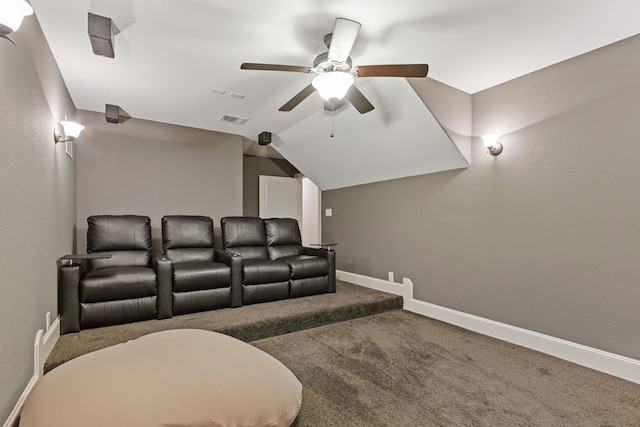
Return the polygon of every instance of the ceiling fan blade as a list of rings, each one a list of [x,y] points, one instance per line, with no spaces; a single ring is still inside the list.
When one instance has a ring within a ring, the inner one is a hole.
[[[247,63],[242,63],[240,68],[248,70],[260,70],[281,71],[296,72],[307,73],[311,72],[311,68],[302,66],[283,65],[273,64]]]
[[[316,90],[311,83],[303,89],[286,103],[278,111],[290,111],[305,99]]]
[[[349,56],[349,55],[357,37],[361,24],[358,22],[343,18],[337,18],[335,24],[331,39],[328,56],[329,59],[338,62],[345,62]]]
[[[357,76],[362,77],[426,77],[428,72],[428,64],[398,64],[396,65],[378,65],[358,66],[356,70]]]
[[[374,109],[374,107],[362,93],[358,88],[352,85],[347,92],[346,97],[358,111],[362,114],[364,114]]]

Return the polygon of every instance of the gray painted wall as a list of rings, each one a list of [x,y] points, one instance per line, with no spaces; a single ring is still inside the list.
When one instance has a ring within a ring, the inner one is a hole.
[[[57,314],[57,282],[56,259],[72,251],[73,243],[73,226],[75,222],[75,162],[64,154],[64,143],[55,145],[53,141],[53,127],[67,115],[73,119],[75,109],[35,15],[26,18],[18,32],[12,34],[19,48],[0,38],[0,130],[0,252],[0,381],[0,422],[4,422],[34,373],[33,362],[33,346],[37,329],[45,329],[45,314],[50,311],[53,319]]]
[[[80,252],[86,252],[86,241],[87,217],[96,214],[132,214],[145,215],[151,218],[155,252],[160,252],[161,243],[161,218],[165,215],[210,215],[216,225],[216,235],[220,244],[219,219],[226,215],[242,215],[242,140],[240,136],[131,118],[121,124],[110,124],[106,122],[104,114],[79,110],[77,116],[87,128],[77,148],[77,247]]]
[[[640,79],[640,35],[470,96],[473,108],[471,166],[465,169],[323,192],[323,208],[333,208],[333,217],[323,218],[323,241],[336,241],[339,269],[386,279],[388,270],[413,281],[417,299],[627,356],[640,360],[639,320],[640,234]],[[445,128],[456,127],[448,121],[469,109],[459,91],[449,96],[424,100],[428,105],[439,104],[432,109]],[[487,154],[478,136],[491,130],[503,133],[504,152],[496,159]]]
[[[284,159],[279,159],[245,155],[243,159],[243,215],[248,216],[259,216],[259,175],[273,176],[292,177],[299,171]]]

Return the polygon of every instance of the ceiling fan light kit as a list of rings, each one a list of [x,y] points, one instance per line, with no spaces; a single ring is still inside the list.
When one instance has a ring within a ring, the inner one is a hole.
[[[261,70],[312,73],[316,74],[311,84],[303,89],[281,107],[279,111],[290,111],[317,90],[324,101],[347,99],[361,115],[374,109],[374,107],[354,84],[355,77],[426,77],[428,70],[428,64],[409,64],[354,66],[349,56],[361,26],[358,22],[344,18],[336,18],[333,33],[326,35],[324,41],[330,51],[318,55],[314,60],[312,67],[272,64],[246,63],[241,64],[241,69],[248,70]]]
[[[325,100],[335,99],[340,100],[346,95],[348,90],[354,83],[354,76],[349,72],[337,71],[333,71],[317,75],[312,82],[313,87],[318,91],[321,97]]]

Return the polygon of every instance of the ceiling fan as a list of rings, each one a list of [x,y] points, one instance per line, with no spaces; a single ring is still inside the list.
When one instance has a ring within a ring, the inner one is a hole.
[[[426,77],[428,70],[428,64],[363,65],[359,66],[354,66],[349,55],[362,25],[358,22],[344,18],[337,18],[332,33],[325,36],[324,41],[330,51],[318,55],[314,60],[312,67],[272,64],[250,63],[241,63],[241,69],[248,70],[262,70],[295,72],[316,74],[312,82],[282,106],[278,111],[290,111],[310,95],[317,90],[324,100],[332,103],[345,97],[362,115],[375,108],[354,84],[354,77]]]

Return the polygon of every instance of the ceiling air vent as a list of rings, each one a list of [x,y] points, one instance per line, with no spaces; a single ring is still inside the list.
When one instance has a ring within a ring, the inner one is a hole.
[[[223,114],[219,119],[220,121],[233,123],[236,124],[241,125],[247,122],[248,118],[239,117],[226,114]]]

